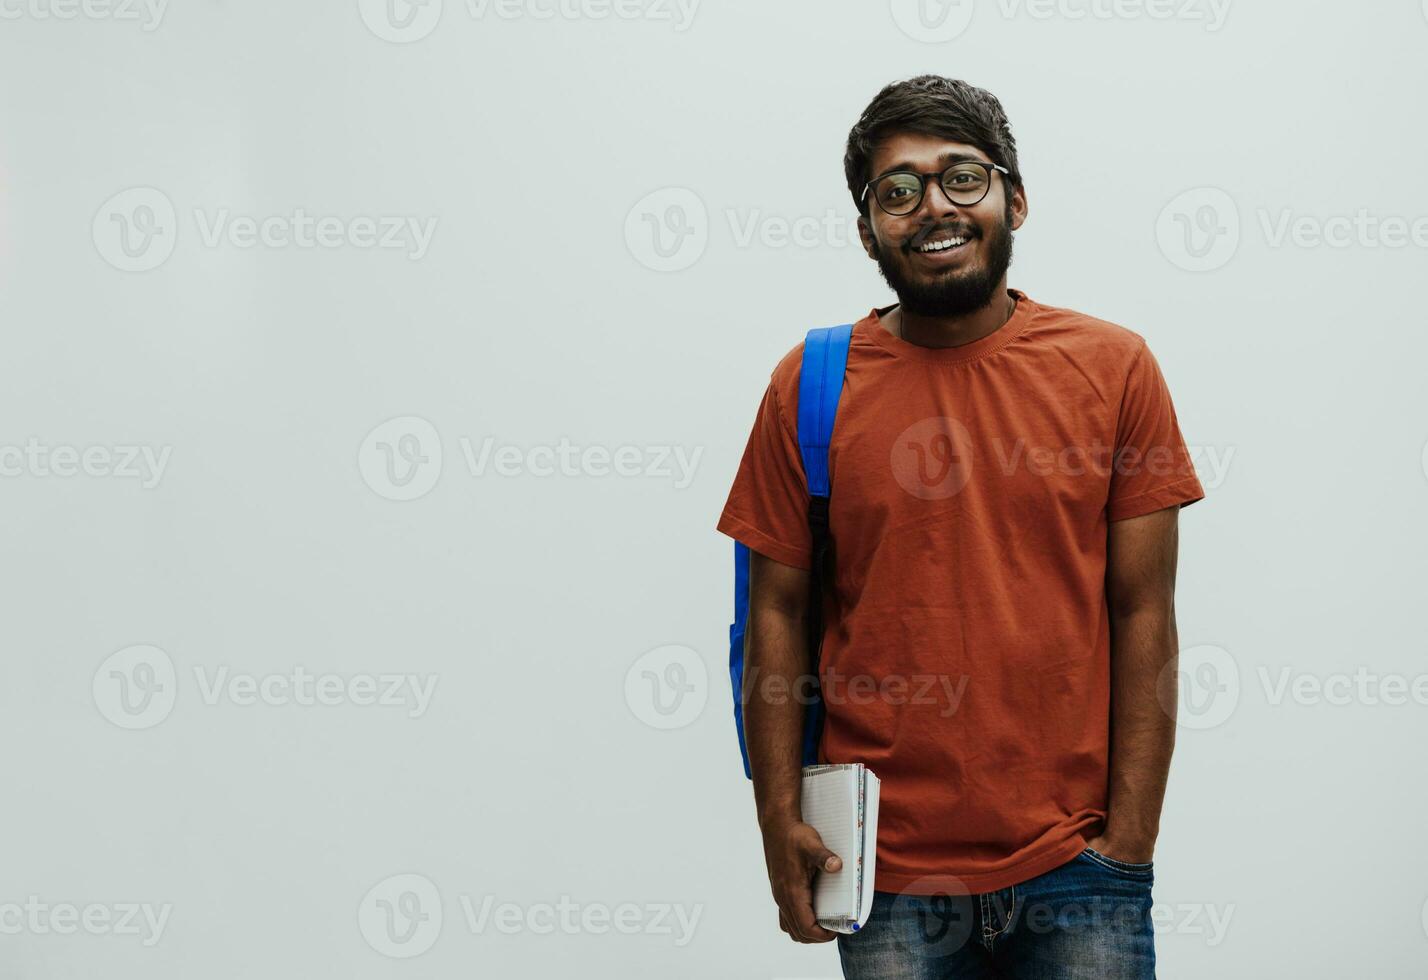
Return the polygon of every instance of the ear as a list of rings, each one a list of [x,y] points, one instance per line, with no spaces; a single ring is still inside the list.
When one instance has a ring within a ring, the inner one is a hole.
[[[1010,226],[1012,230],[1018,230],[1025,222],[1028,215],[1029,207],[1025,187],[1014,190],[1011,203],[1011,217]]]
[[[859,236],[867,255],[876,261],[877,240],[871,228],[870,219],[865,216],[860,216],[857,221]]]

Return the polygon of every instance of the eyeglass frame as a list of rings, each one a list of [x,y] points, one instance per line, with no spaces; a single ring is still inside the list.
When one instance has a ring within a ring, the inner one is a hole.
[[[897,217],[904,217],[916,211],[921,205],[926,196],[928,181],[932,178],[936,178],[940,187],[946,174],[953,169],[970,164],[987,169],[987,183],[982,195],[975,202],[959,203],[948,198],[956,207],[973,207],[982,202],[990,191],[992,184],[990,177],[993,170],[1003,174],[1005,178],[1010,176],[1010,169],[998,164],[977,160],[957,160],[939,172],[921,173],[909,170],[894,170],[880,175],[866,184],[860,197],[860,201],[865,201],[872,186],[876,183],[894,175],[905,174],[919,178],[920,190],[917,202],[907,211],[900,213],[892,212],[874,195],[880,209],[886,214]],[[944,195],[947,188],[943,187]]]

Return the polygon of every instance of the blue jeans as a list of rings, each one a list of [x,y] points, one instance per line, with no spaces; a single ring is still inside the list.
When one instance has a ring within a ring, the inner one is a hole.
[[[983,894],[969,894],[952,879],[929,879],[941,894],[921,895],[876,892],[870,918],[860,931],[837,939],[846,980],[962,980],[966,978],[1014,978],[1018,980],[1153,980],[1155,973],[1154,940],[1150,916],[1153,872],[1151,864],[1127,864],[1087,849],[1066,864],[1015,886]]]

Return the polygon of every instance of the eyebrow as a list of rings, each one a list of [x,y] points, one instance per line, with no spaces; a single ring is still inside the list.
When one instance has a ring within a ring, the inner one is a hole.
[[[953,151],[949,151],[940,155],[937,159],[940,166],[944,169],[948,166],[961,162],[970,162],[989,163],[993,162],[971,154]],[[910,161],[901,161],[871,178],[870,182],[875,181],[888,174],[896,172],[919,172],[916,166]]]

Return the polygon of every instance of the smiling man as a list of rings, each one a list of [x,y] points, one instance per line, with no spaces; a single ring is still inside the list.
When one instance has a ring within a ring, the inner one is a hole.
[[[1174,738],[1173,693],[1163,689],[1177,650],[1174,605],[1178,509],[1203,497],[1157,362],[1138,333],[1040,301],[1006,285],[1014,232],[1028,220],[1028,203],[1009,122],[994,95],[960,81],[924,75],[880,91],[849,134],[844,164],[863,243],[899,302],[869,311],[853,327],[841,400],[829,449],[831,566],[826,572],[819,663],[825,713],[818,758],[829,763],[863,762],[883,780],[871,920],[858,933],[838,937],[815,924],[810,877],[841,862],[799,816],[803,703],[786,695],[808,671],[812,541],[807,490],[796,433],[802,344],[776,366],[718,528],[751,549],[744,700],[745,733],[768,871],[782,929],[801,943],[837,940],[848,978],[1153,978],[1152,861]]]

